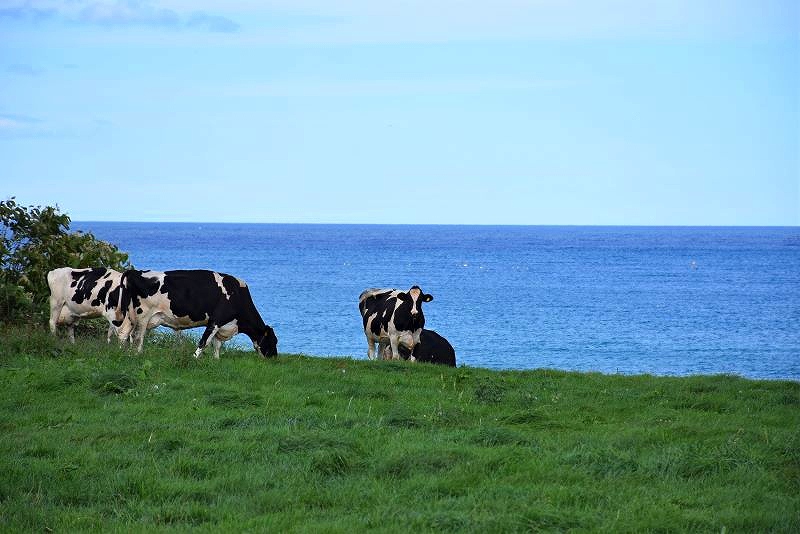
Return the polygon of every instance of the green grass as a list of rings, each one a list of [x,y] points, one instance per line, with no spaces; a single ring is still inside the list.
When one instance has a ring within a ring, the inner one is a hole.
[[[671,377],[605,375],[544,370],[518,372],[284,355],[272,360],[259,359],[253,352],[225,351],[221,360],[193,360],[191,341],[158,336],[140,356],[88,337],[73,346],[37,330],[0,329],[0,531],[148,531],[153,530],[350,532],[366,530],[487,532],[510,531],[655,531],[800,532],[800,384],[786,381],[754,381],[731,376]]]

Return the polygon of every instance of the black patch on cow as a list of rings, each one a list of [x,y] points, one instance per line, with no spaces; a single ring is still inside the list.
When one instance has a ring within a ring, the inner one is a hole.
[[[424,326],[424,317],[420,309],[420,313],[416,316],[411,316],[411,311],[413,303],[412,297],[408,293],[402,292],[397,295],[400,303],[394,313],[394,319],[395,329],[399,331],[413,331]]]
[[[128,270],[123,273],[122,278],[122,285],[126,289],[123,294],[124,305],[123,309],[127,310],[129,303],[138,308],[140,305],[140,298],[148,297],[154,295],[158,290],[160,286],[159,280],[144,276],[149,271]]]
[[[374,312],[376,304],[385,300],[387,296],[391,294],[391,291],[387,291],[371,295],[364,299],[359,301],[359,308],[363,316],[366,314],[367,310],[371,310]]]
[[[377,312],[377,315],[372,322],[371,327],[371,331],[376,337],[380,335],[381,331],[387,332],[388,324],[392,316],[393,311],[397,301],[396,297],[391,297],[391,296],[382,301],[377,301],[374,305],[374,309],[373,313]]]
[[[127,271],[128,281],[135,289],[135,293],[143,297],[152,296],[159,290],[160,284],[159,279],[146,276],[147,271],[137,271]]]
[[[108,279],[98,292],[97,298],[92,301],[91,304],[93,306],[99,306],[104,303],[108,303],[107,302],[106,298],[110,289],[114,282]],[[106,276],[102,277],[106,279]]]
[[[110,309],[116,306],[120,301],[120,293],[122,289],[121,285],[116,286],[108,295],[106,303],[106,309]],[[126,309],[123,301],[123,306],[120,308],[124,311]]]
[[[160,292],[168,296],[170,303],[170,310],[175,317],[188,317],[195,322],[201,322],[211,315],[224,296],[214,277],[214,273],[210,271],[198,271],[177,270],[166,272]]]
[[[70,273],[73,279],[71,286],[75,288],[73,295],[71,300],[79,304],[89,299],[94,288],[99,280],[108,270],[104,268],[94,268],[87,271],[74,271]]]
[[[121,286],[116,286],[108,295],[106,305],[106,309],[110,309],[115,304],[119,301],[119,297],[121,289]]]

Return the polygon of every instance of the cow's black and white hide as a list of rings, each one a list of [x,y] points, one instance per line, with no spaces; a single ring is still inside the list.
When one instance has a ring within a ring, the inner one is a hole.
[[[50,294],[49,301],[50,313],[49,324],[50,330],[55,336],[58,326],[67,326],[69,340],[74,343],[74,327],[80,319],[104,317],[109,323],[107,342],[116,333],[121,343],[127,338],[132,328],[132,324],[128,319],[126,313],[127,304],[121,284],[122,273],[108,268],[89,268],[79,269],[63,267],[48,271],[47,278]]]
[[[362,317],[363,326],[368,345],[368,359],[375,359],[375,343],[388,343],[391,350],[392,359],[400,359],[398,346],[403,345],[411,350],[419,341],[419,337],[425,323],[422,307],[422,302],[429,302],[433,300],[432,296],[423,292],[419,286],[414,286],[407,291],[403,291],[395,289],[366,289],[359,297],[359,307]]]
[[[399,350],[400,356],[404,359],[420,362],[439,364],[454,367],[456,366],[456,357],[454,349],[447,339],[432,330],[423,329],[420,335],[420,342],[411,351],[403,345],[399,345]],[[380,344],[380,353],[384,359],[391,359],[391,349],[388,345]]]
[[[129,315],[134,319],[137,350],[141,351],[146,330],[162,325],[178,330],[206,326],[194,354],[198,359],[210,339],[215,346],[215,356],[218,356],[217,340],[225,341],[237,333],[243,333],[250,338],[257,352],[266,357],[277,355],[277,338],[272,328],[265,324],[254,304],[248,287],[244,281],[230,275],[206,270],[142,271],[131,270],[123,273],[123,285],[130,294]]]

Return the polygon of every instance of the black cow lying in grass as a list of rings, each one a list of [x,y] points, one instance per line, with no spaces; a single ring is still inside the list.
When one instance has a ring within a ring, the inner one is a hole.
[[[420,342],[415,346],[413,352],[403,345],[398,346],[400,355],[403,359],[410,359],[414,361],[446,365],[456,367],[456,358],[454,349],[447,339],[432,330],[422,329],[420,336]],[[391,359],[391,354],[390,347],[382,344],[380,353],[382,354],[384,359]]]

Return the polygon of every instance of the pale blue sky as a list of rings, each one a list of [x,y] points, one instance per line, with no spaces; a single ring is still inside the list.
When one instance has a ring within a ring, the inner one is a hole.
[[[564,0],[475,2],[414,0],[399,2],[296,0],[0,1],[0,195],[28,204],[57,204],[77,220],[407,223],[696,225],[800,225],[800,2],[694,0],[585,2]]]

